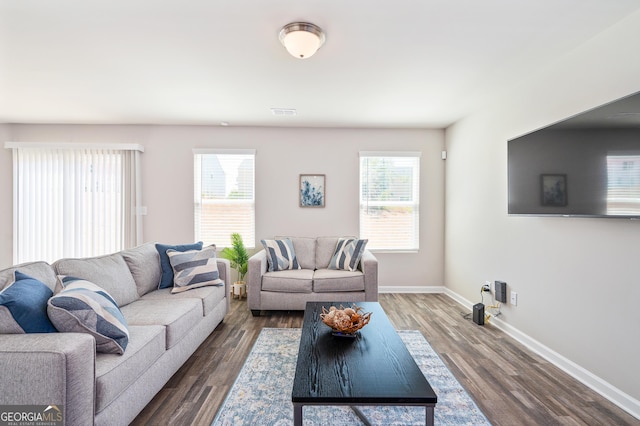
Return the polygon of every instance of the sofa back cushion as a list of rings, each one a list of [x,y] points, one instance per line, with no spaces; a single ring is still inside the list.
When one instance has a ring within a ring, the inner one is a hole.
[[[36,261],[13,266],[9,268],[0,271],[0,291],[14,282],[14,273],[17,269],[22,273],[34,278],[42,282],[53,291],[56,285],[56,275],[53,267],[46,262],[42,261]]]
[[[156,248],[154,243],[146,243],[134,248],[125,250],[120,252],[128,267],[136,284],[138,295],[141,296],[157,289],[161,278],[160,256]]]
[[[138,299],[139,297],[135,281],[123,257],[119,252],[111,255],[89,258],[67,259],[62,259],[55,262],[53,266],[57,274],[83,279],[92,282],[107,291],[113,298],[119,306],[124,306]]]
[[[288,238],[292,241],[298,263],[302,269],[310,269],[312,270],[316,269],[316,238],[304,237],[288,237],[284,236],[280,237],[278,236],[274,239],[284,239]]]

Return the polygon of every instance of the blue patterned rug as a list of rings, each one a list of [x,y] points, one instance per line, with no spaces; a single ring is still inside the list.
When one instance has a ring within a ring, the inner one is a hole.
[[[285,329],[265,328],[261,332],[239,375],[214,420],[213,425],[267,425],[288,426],[293,424],[293,408],[291,396],[301,329]],[[465,425],[474,426],[491,425],[487,419],[419,331],[398,331],[400,336],[438,396],[438,402],[435,408],[435,425]],[[423,407],[359,407],[373,425],[425,425],[425,416]],[[363,424],[349,407],[339,406],[304,406],[303,416],[304,426],[319,425],[357,425]]]

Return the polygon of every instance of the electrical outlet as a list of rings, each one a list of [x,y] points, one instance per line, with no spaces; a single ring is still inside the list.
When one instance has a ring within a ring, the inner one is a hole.
[[[510,296],[510,301],[512,305],[517,306],[518,300],[518,296],[517,292],[511,291]]]
[[[491,286],[491,282],[489,281],[485,281],[483,287],[483,291],[487,292],[491,292],[492,290]]]

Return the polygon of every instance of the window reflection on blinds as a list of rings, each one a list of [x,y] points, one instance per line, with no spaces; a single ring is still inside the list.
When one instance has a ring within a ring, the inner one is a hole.
[[[231,246],[231,233],[240,233],[247,248],[253,248],[255,244],[255,207],[254,184],[254,162],[255,155],[253,150],[194,150],[194,201],[195,223],[195,239],[206,244],[214,244],[220,248]]]
[[[382,250],[414,251],[419,249],[419,210],[420,153],[382,153],[360,152],[360,237],[369,239],[368,248]]]
[[[143,148],[138,146],[131,149],[102,149],[66,147],[52,148],[16,143],[7,146],[13,148],[14,168],[14,263],[42,260],[51,262],[64,257],[81,257],[103,255],[134,246],[141,242],[141,224],[138,212],[140,197],[138,173],[139,151]]]
[[[635,215],[640,214],[640,155],[607,155],[607,214],[612,215]]]

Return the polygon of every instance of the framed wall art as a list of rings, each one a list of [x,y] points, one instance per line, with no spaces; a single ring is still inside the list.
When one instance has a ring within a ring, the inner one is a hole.
[[[299,191],[300,207],[325,207],[326,193],[325,174],[301,174],[299,181]]]
[[[541,174],[541,201],[543,206],[567,206],[567,179],[566,174]]]

